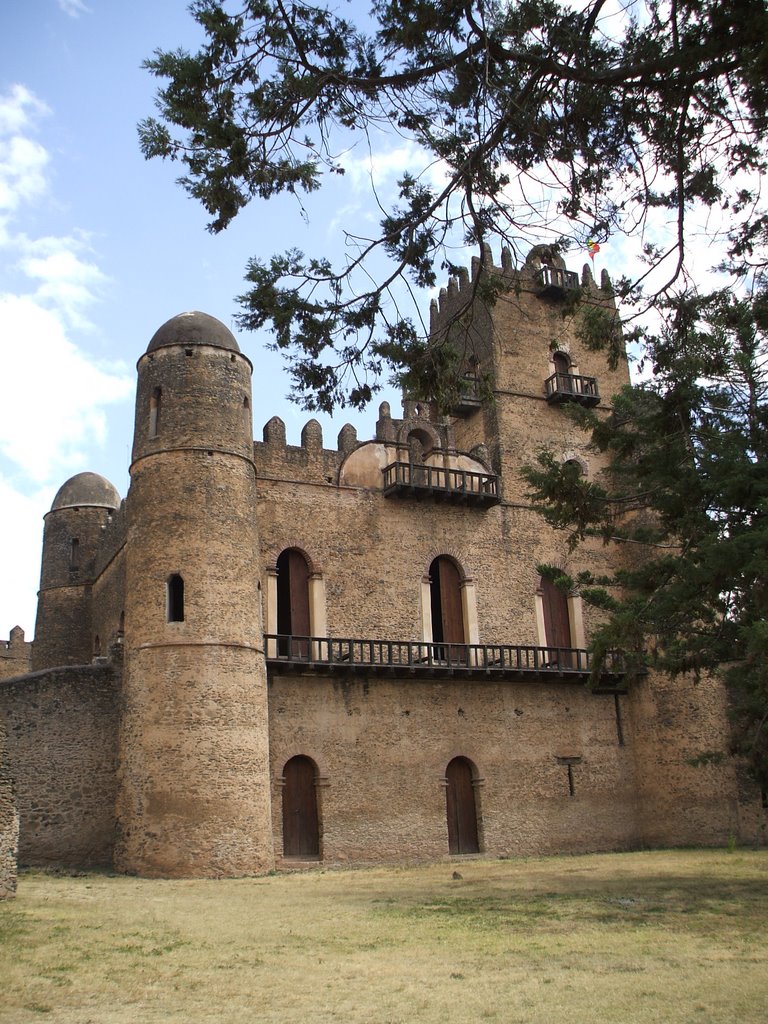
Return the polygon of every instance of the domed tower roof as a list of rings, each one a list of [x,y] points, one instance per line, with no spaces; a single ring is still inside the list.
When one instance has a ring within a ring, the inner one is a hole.
[[[207,345],[240,353],[237,341],[229,329],[219,320],[205,313],[196,311],[182,313],[170,319],[157,330],[148,345],[147,352],[152,352],[164,347],[179,345]]]
[[[57,493],[51,507],[51,511],[69,507],[84,506],[98,506],[113,509],[119,508],[121,500],[118,491],[108,480],[98,474],[90,472],[84,472],[74,476],[64,483]]]

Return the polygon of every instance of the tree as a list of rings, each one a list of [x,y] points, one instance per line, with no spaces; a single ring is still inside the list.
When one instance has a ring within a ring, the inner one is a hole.
[[[606,612],[605,622],[591,637],[596,674],[609,649],[625,651],[630,676],[650,666],[673,674],[723,670],[733,699],[738,749],[748,752],[764,791],[768,790],[768,387],[768,295],[764,292],[748,301],[721,290],[704,298],[678,297],[665,302],[663,331],[645,339],[654,377],[617,395],[610,418],[601,417],[589,410],[576,410],[596,449],[608,454],[608,468],[600,480],[586,480],[545,451],[526,473],[532,497],[543,517],[557,529],[566,530],[572,548],[591,535],[629,550],[622,569],[612,576],[599,578],[586,571],[571,580],[547,566],[542,570]]]
[[[551,240],[562,250],[623,232],[643,234],[653,213],[666,210],[675,222],[669,247],[647,244],[648,266],[668,270],[661,291],[686,277],[687,217],[693,204],[727,209],[733,226],[731,249],[740,275],[761,262],[766,218],[754,180],[766,167],[765,141],[768,16],[763,0],[590,0],[568,3],[544,0],[375,0],[370,18],[346,19],[325,6],[286,0],[242,0],[236,8],[219,0],[193,0],[191,12],[206,34],[199,52],[157,52],[145,67],[167,83],[158,93],[159,118],[141,122],[140,137],[144,155],[181,161],[181,184],[210,214],[210,231],[222,231],[253,199],[317,191],[325,175],[343,173],[343,151],[362,137],[373,147],[380,132],[410,139],[422,155],[421,166],[401,179],[393,208],[383,210],[377,236],[363,237],[350,227],[343,266],[295,250],[249,261],[239,323],[247,329],[270,327],[291,368],[295,398],[310,409],[365,405],[389,373],[423,395],[450,400],[458,362],[428,344],[428,329],[401,307],[404,296],[454,272],[455,249],[471,245],[486,260],[484,243],[499,237],[516,256],[534,241]],[[623,280],[618,289],[626,301],[643,302],[642,284]]]

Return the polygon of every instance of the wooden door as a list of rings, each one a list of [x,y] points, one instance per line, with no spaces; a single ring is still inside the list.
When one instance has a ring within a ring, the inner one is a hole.
[[[466,662],[465,647],[452,645],[464,645],[465,641],[460,574],[456,565],[448,558],[442,556],[434,560],[430,568],[433,641],[437,644],[447,645],[437,649],[437,658],[451,662]]]
[[[471,765],[465,758],[459,757],[451,761],[446,769],[447,787],[446,793],[447,805],[447,817],[449,848],[450,854],[467,854],[479,852],[477,821],[477,815]]]
[[[314,764],[308,757],[297,756],[287,762],[284,769],[283,804],[283,851],[285,857],[308,859],[315,859],[319,857],[319,831],[315,780],[316,776]]]
[[[571,648],[572,644],[571,637],[567,597],[564,592],[548,579],[542,578],[541,587],[546,639],[546,646],[550,648]],[[551,661],[560,660],[564,665],[568,660],[566,655],[553,653],[550,657]]]
[[[301,552],[295,549],[287,549],[281,553],[277,561],[277,586],[278,590],[277,613],[277,631],[279,635],[302,638],[310,636],[309,573],[307,562]],[[309,651],[308,640],[292,640],[291,650],[278,651],[282,654],[306,658]]]

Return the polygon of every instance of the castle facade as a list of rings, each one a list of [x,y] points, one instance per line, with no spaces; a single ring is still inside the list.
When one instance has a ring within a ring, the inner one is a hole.
[[[284,423],[274,416],[254,442],[250,363],[225,325],[202,313],[182,313],[158,329],[139,361],[131,483],[124,501],[104,478],[84,472],[62,485],[46,518],[37,624],[30,665],[23,636],[10,637],[21,671],[0,683],[0,715],[19,818],[19,861],[28,864],[106,865],[147,876],[237,876],[305,863],[364,863],[479,854],[509,856],[757,839],[764,819],[759,800],[729,760],[692,767],[697,753],[728,747],[727,697],[717,681],[647,677],[627,687],[618,656],[597,686],[589,687],[588,641],[596,613],[539,576],[541,563],[609,572],[617,552],[590,542],[575,552],[532,511],[520,471],[543,447],[596,479],[604,467],[562,407],[577,402],[610,414],[610,398],[628,381],[626,365],[614,370],[578,343],[578,312],[564,315],[574,288],[587,303],[614,309],[609,280],[570,273],[561,259],[539,246],[518,271],[505,251],[501,263],[454,279],[432,307],[432,333],[437,339],[461,327],[468,346],[465,389],[449,416],[408,397],[398,419],[383,402],[372,440],[359,440],[351,425],[341,429],[336,449],[325,448],[318,422],[306,423],[298,446],[287,445]],[[503,286],[491,309],[476,295],[482,274]]]

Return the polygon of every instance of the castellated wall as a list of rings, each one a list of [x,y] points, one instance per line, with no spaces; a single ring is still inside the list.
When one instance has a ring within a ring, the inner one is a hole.
[[[9,640],[5,642],[0,641],[0,681],[29,671],[31,664],[32,643],[25,641],[25,634],[22,628],[17,626],[10,631]]]
[[[117,750],[118,679],[115,669],[107,664],[61,668],[38,672],[0,684],[0,724],[6,729],[8,761],[11,765],[20,820],[19,863],[25,865],[111,866],[114,841],[115,774]]]

